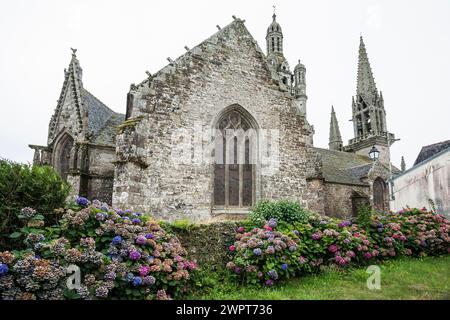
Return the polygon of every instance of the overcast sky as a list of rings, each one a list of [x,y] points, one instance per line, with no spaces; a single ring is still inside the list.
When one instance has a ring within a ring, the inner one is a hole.
[[[264,51],[266,30],[271,21],[272,5],[276,3],[276,12],[284,34],[284,52],[292,68],[300,58],[307,68],[308,121],[315,126],[314,144],[319,147],[327,147],[331,104],[335,109],[345,144],[354,136],[351,119],[351,98],[356,90],[357,58],[360,34],[363,35],[378,89],[383,91],[388,127],[401,140],[392,146],[392,161],[399,167],[401,155],[405,156],[407,167],[411,166],[422,146],[450,139],[450,0],[418,1],[363,1],[359,0],[288,1],[274,0],[244,1],[240,0],[212,1],[89,0],[84,1],[52,0],[0,0],[0,157],[22,162],[32,161],[33,154],[28,144],[46,144],[48,124],[55,107],[64,79],[63,71],[68,65],[71,57],[70,46],[78,49],[77,55],[83,69],[83,85],[113,110],[125,113],[126,94],[131,83],[138,83],[144,79],[146,70],[154,73],[167,64],[167,57],[174,59],[184,53],[183,46],[193,47],[217,31],[216,25],[224,26],[232,21],[232,14],[246,20],[246,25]]]

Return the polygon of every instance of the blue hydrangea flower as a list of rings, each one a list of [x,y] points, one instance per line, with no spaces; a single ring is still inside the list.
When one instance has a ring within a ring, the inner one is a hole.
[[[0,263],[0,276],[1,276],[7,273],[9,270],[8,266],[6,264]]]
[[[138,218],[135,218],[132,220],[133,224],[140,224],[141,222],[142,221]]]
[[[262,252],[260,248],[255,248],[253,251],[254,254],[258,256],[261,255]]]
[[[125,279],[127,282],[131,282],[134,281],[135,277],[133,273],[129,272],[126,276]]]
[[[116,245],[121,243],[122,241],[122,240],[121,236],[115,236],[112,240],[112,244]]]
[[[76,203],[81,206],[86,207],[89,205],[89,200],[84,197],[79,196],[78,198],[77,196]]]
[[[153,263],[155,258],[153,256],[149,256],[147,260],[150,264]]]
[[[273,270],[268,271],[268,274],[271,279],[276,280],[278,279],[278,275],[276,270],[272,269]]]
[[[133,282],[133,284],[134,286],[138,286],[142,284],[142,278],[140,277],[134,277]]]
[[[270,228],[275,228],[277,225],[277,219],[273,218],[271,218],[268,222],[268,226],[272,227]]]
[[[288,269],[288,265],[285,263],[281,265],[281,269],[284,271],[286,271]]]
[[[149,233],[144,236],[148,239],[153,239],[154,237],[155,236],[151,233]]]

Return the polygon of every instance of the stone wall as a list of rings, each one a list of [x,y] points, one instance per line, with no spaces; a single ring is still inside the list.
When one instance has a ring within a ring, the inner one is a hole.
[[[369,187],[339,184],[335,183],[325,182],[324,185],[324,210],[326,215],[341,218],[348,217],[352,216],[352,199],[355,194],[355,192],[361,195],[365,194],[369,199]]]
[[[180,216],[186,216],[193,220],[206,220],[212,217],[214,179],[211,153],[203,153],[199,160],[192,149],[192,161],[180,163],[173,152],[174,143],[180,140],[191,142],[198,138],[202,147],[210,143],[210,131],[221,112],[232,105],[237,106],[250,115],[261,129],[278,130],[279,136],[273,142],[272,148],[278,147],[279,153],[270,159],[280,165],[273,171],[267,173],[258,161],[255,180],[256,188],[255,202],[264,199],[289,199],[299,201],[307,208],[310,195],[306,180],[308,169],[308,152],[312,147],[312,129],[304,116],[299,113],[289,92],[282,89],[271,76],[264,55],[241,21],[235,21],[204,42],[173,62],[147,81],[130,91],[133,95],[131,116],[123,126],[117,138],[117,157],[113,199],[114,206],[124,206],[149,212],[162,219],[173,220]],[[198,137],[199,131],[207,134]],[[317,203],[317,193],[313,201]]]
[[[238,226],[238,222],[219,222],[221,223],[193,225],[183,228],[178,228],[170,225],[170,230],[177,236],[183,246],[187,250],[189,258],[197,260],[200,266],[208,265],[214,268],[224,268],[228,261],[228,246],[234,243],[234,239],[235,231]]]

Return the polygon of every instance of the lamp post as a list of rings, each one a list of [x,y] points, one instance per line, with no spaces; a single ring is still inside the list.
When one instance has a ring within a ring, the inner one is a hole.
[[[380,151],[374,146],[373,146],[369,152],[369,158],[374,161],[377,161],[379,158]]]

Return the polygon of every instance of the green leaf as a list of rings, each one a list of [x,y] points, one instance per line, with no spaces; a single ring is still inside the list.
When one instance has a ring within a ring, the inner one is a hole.
[[[35,220],[44,220],[45,218],[43,215],[39,214],[37,215],[32,219]]]
[[[19,238],[22,234],[23,233],[18,232],[14,232],[10,234],[9,237],[13,239]]]

